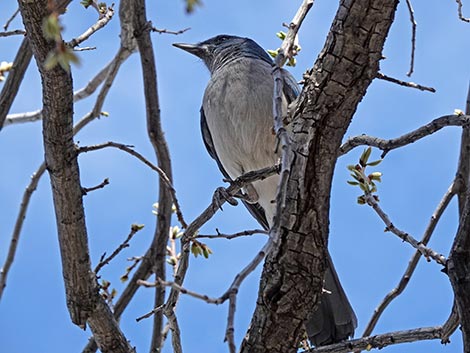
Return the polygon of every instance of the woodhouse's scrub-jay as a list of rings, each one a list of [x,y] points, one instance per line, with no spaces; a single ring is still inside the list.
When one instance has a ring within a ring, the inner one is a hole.
[[[276,137],[273,133],[273,95],[272,58],[256,43],[250,39],[227,35],[220,35],[196,44],[174,43],[175,46],[201,58],[209,69],[211,76],[204,95],[201,111],[201,126],[204,142],[209,153],[216,162],[223,175],[232,180],[247,172],[275,165],[278,161],[279,156],[275,154]],[[323,294],[318,308],[310,317],[305,326],[310,340],[316,346],[342,341],[353,335],[358,321],[341,285],[329,255],[328,256],[324,287],[328,291]],[[279,176],[275,175],[261,181],[257,181],[245,188],[246,198],[244,203],[261,225],[267,229],[271,226],[275,210],[275,200]],[[282,70],[284,87],[283,92],[283,109],[286,114],[288,105],[301,92],[294,78],[286,71]]]

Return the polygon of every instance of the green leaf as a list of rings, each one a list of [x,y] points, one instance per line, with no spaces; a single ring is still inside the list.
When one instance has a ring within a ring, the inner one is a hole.
[[[186,8],[185,9],[187,14],[194,12],[196,6],[202,6],[202,2],[199,0],[185,0],[186,6]]]
[[[369,145],[363,152],[360,158],[359,162],[362,167],[365,167],[367,164],[369,158],[371,154],[372,149]]]
[[[279,49],[275,49],[277,50],[267,50],[267,52],[270,56],[274,58],[277,57]]]
[[[79,3],[86,8],[87,8],[92,5],[93,1],[94,0],[83,0]]]
[[[372,162],[367,163],[367,166],[376,166],[382,162],[384,160],[380,159]]]
[[[280,31],[276,33],[276,36],[282,40],[284,40],[285,39],[287,34],[285,32],[281,31]]]
[[[371,180],[375,180],[379,182],[381,182],[381,178],[382,174],[381,172],[374,172],[370,174],[369,174],[368,178]]]
[[[348,179],[347,183],[354,186],[358,186],[360,184],[358,182],[354,181],[349,181]]]

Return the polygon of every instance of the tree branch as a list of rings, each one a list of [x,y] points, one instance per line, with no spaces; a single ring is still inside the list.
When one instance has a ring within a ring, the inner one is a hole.
[[[408,266],[399,282],[397,286],[388,293],[383,300],[374,311],[374,312],[362,335],[364,337],[370,336],[378,321],[383,313],[390,303],[404,291],[407,286],[422,255],[421,251],[416,251],[410,260]],[[445,210],[456,193],[455,181],[448,189],[442,198],[435,210],[425,231],[421,240],[421,243],[426,246],[428,243],[439,221]]]
[[[160,169],[164,171],[171,184],[172,180],[172,170],[169,150],[161,124],[161,120],[157,82],[157,73],[152,42],[150,34],[151,27],[147,19],[145,0],[133,0],[133,16],[132,20],[135,38],[139,50],[144,86],[144,92],[146,105],[147,127],[148,135],[154,149]],[[158,278],[166,279],[166,263],[165,258],[172,211],[172,200],[170,188],[160,178],[159,187],[159,210],[153,243],[151,247],[153,251],[153,271]],[[161,313],[157,313],[154,317],[153,333],[150,352],[159,351],[162,345],[163,317]],[[179,329],[175,315],[165,313],[169,321],[172,334],[174,349],[179,352],[181,345],[177,341],[179,337]],[[157,307],[163,304],[165,299],[165,287],[156,288],[154,306]]]
[[[44,109],[43,134],[46,164],[50,177],[57,225],[68,308],[72,321],[82,328],[88,323],[102,352],[128,353],[135,352],[123,334],[109,307],[100,296],[96,278],[92,275],[82,197],[77,156],[73,142],[73,99],[72,78],[70,74],[59,66],[49,70],[45,70],[44,63],[47,56],[55,47],[54,41],[47,41],[43,34],[42,21],[49,15],[47,0],[40,0],[32,2],[18,1],[28,38],[41,75],[43,90],[43,103]]]
[[[412,237],[411,235],[401,230],[394,226],[387,214],[383,211],[374,197],[370,194],[365,194],[365,200],[368,205],[372,207],[382,220],[386,226],[385,231],[389,231],[396,235],[405,242],[409,243],[412,246],[420,252],[429,262],[431,258],[436,262],[441,265],[446,266],[447,259],[443,255],[438,253],[432,249],[427,247],[421,242]]]
[[[397,331],[351,340],[344,342],[312,349],[307,352],[312,353],[342,353],[365,350],[369,351],[373,348],[381,349],[387,346],[404,343],[427,340],[437,339],[441,338],[442,332],[442,327],[438,326],[436,327],[428,327],[402,331]]]
[[[378,148],[383,151],[381,158],[384,158],[388,152],[394,149],[408,145],[436,132],[445,127],[452,126],[465,126],[469,124],[470,120],[470,115],[448,115],[437,118],[425,125],[415,130],[396,138],[387,140],[376,137],[366,136],[368,135],[362,135],[349,138],[346,141],[339,149],[339,156],[344,155],[354,148],[360,146],[365,145]]]
[[[106,11],[103,16],[101,16],[97,22],[89,28],[82,34],[76,38],[73,39],[65,45],[69,46],[67,47],[73,48],[79,45],[88,39],[96,32],[106,26],[112,18],[114,14],[114,8],[112,4]]]
[[[6,37],[16,35],[25,35],[26,32],[24,30],[18,29],[19,30],[15,30],[0,32],[0,37]]]
[[[386,75],[382,73],[378,72],[377,74],[377,78],[397,84],[406,87],[417,89],[423,91],[428,91],[434,93],[437,91],[432,87],[429,87],[425,86],[412,82],[408,82],[397,79]]]

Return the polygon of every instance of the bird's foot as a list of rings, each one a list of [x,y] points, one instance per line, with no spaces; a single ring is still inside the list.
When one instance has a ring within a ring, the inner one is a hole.
[[[220,187],[215,190],[213,198],[213,204],[218,208],[222,210],[222,204],[227,201],[230,205],[234,206],[238,205],[238,201],[232,196],[227,192],[226,188],[222,187]]]

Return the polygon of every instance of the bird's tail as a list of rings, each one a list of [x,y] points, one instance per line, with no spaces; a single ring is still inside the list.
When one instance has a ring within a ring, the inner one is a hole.
[[[325,275],[324,292],[321,297],[321,302],[315,312],[311,315],[306,324],[306,328],[309,339],[316,347],[342,341],[347,339],[352,336],[357,325],[357,318],[341,285],[337,274],[333,266],[332,261],[328,253],[327,264],[327,269]]]

